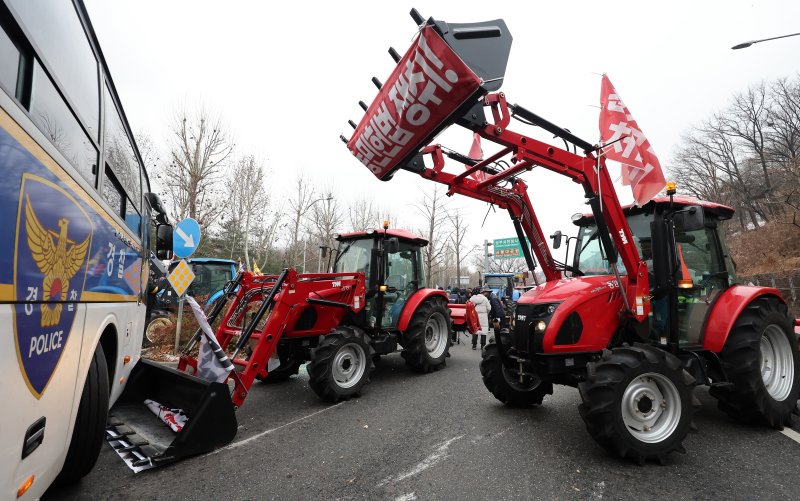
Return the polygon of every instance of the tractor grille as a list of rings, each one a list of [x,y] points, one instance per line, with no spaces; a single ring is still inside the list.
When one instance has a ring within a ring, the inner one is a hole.
[[[541,353],[543,350],[542,346],[543,342],[544,332],[540,333],[534,333],[534,323],[540,320],[549,321],[551,314],[548,314],[547,309],[550,304],[517,304],[515,311],[515,320],[513,332],[512,343],[515,349],[521,354]]]

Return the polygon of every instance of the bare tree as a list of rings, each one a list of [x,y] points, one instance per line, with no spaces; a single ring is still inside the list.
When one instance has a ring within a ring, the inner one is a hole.
[[[258,243],[256,247],[256,258],[257,262],[261,263],[260,268],[265,271],[273,251],[279,238],[279,232],[284,229],[287,225],[285,218],[284,206],[280,206],[269,210],[265,210],[261,221],[257,228],[255,235]]]
[[[415,207],[424,220],[424,227],[420,233],[427,238],[429,242],[427,246],[423,248],[423,258],[428,286],[436,283],[434,275],[440,275],[438,268],[445,252],[449,235],[445,231],[445,223],[447,219],[446,202],[443,191],[436,184],[431,192],[423,191],[422,196]]]
[[[241,158],[235,163],[232,173],[226,184],[230,199],[233,219],[238,221],[241,229],[244,249],[245,268],[249,270],[252,264],[250,258],[250,243],[253,238],[250,232],[254,226],[260,225],[262,216],[269,204],[269,197],[264,187],[265,177],[264,166],[250,154]]]
[[[300,252],[298,244],[303,221],[311,206],[315,201],[315,189],[306,179],[304,174],[301,172],[296,176],[295,187],[295,197],[289,200],[289,204],[291,221],[291,240],[287,255],[289,266],[296,266],[297,261]]]
[[[184,108],[176,112],[171,127],[171,137],[168,160],[164,168],[164,174],[167,179],[166,188],[176,217],[180,219],[191,217],[198,221],[201,229],[207,229],[223,211],[225,206],[221,189],[224,184],[222,180],[234,147],[220,117],[201,105],[190,111]]]
[[[374,229],[382,223],[380,210],[376,207],[373,200],[365,197],[361,197],[354,200],[348,208],[348,220],[350,228],[354,231],[364,231],[368,229]]]
[[[344,215],[338,202],[334,197],[332,192],[329,188],[325,193],[324,197],[311,204],[311,211],[312,217],[310,223],[311,228],[317,243],[316,253],[318,248],[322,246],[332,249],[336,246],[333,237],[341,228],[344,222]],[[318,263],[318,268],[322,268],[321,263]]]
[[[457,208],[456,210],[448,214],[448,219],[452,227],[449,237],[449,245],[452,251],[455,268],[456,279],[459,287],[461,286],[462,264],[477,247],[475,246],[468,247],[465,242],[469,226],[466,222],[465,214]]]

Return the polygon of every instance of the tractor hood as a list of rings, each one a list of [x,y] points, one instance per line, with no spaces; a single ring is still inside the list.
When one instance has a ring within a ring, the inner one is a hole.
[[[606,347],[611,337],[618,327],[623,304],[619,285],[613,276],[605,275],[562,279],[537,286],[524,294],[518,301],[516,311],[515,342],[522,350],[538,353],[576,352],[596,352]],[[544,320],[547,330],[530,335],[533,324]],[[590,331],[595,335],[583,336]]]
[[[598,276],[587,276],[576,278],[568,278],[547,282],[533,288],[524,294],[519,300],[519,304],[545,303],[562,302],[566,301],[577,302],[600,293],[618,290],[617,279],[607,274]],[[623,277],[623,282],[627,281]]]

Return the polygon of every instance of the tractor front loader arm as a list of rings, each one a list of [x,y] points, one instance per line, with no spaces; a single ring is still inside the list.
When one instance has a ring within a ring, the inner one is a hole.
[[[384,84],[346,144],[352,153],[381,180],[388,180],[400,168],[447,186],[449,195],[459,194],[495,205],[508,211],[518,232],[528,237],[532,250],[548,281],[562,279],[561,270],[551,255],[527,192],[527,184],[518,177],[537,166],[565,176],[582,186],[598,227],[598,235],[609,262],[616,268],[617,259],[621,257],[627,276],[620,280],[627,311],[638,321],[643,321],[650,311],[647,267],[640,257],[603,158],[597,153],[599,149],[519,105],[509,104],[504,93],[498,92],[503,80],[512,38],[504,22],[500,20],[469,24],[447,23],[430,19],[420,24],[418,36]],[[502,147],[499,152],[484,160],[471,159],[431,143],[435,136],[453,124],[459,125]],[[510,120],[515,116],[525,123],[543,128],[583,151],[581,155],[537,140],[509,129]],[[445,171],[445,157],[471,166],[457,173]],[[507,157],[509,167],[501,169],[497,161]],[[529,267],[534,267],[532,256],[525,252]],[[416,22],[422,19],[416,11],[411,12]],[[430,157],[429,167],[424,160],[426,155]]]

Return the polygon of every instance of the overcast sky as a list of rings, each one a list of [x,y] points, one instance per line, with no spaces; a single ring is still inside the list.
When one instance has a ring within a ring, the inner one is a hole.
[[[391,1],[328,2],[84,0],[133,130],[145,130],[157,144],[165,140],[172,111],[180,104],[202,102],[221,113],[234,135],[239,154],[254,154],[264,160],[271,172],[267,187],[279,202],[299,170],[334,190],[334,196],[346,204],[351,197],[373,196],[410,229],[421,225],[413,207],[422,187],[430,189],[433,184],[409,172],[399,172],[391,182],[380,182],[352,156],[337,136],[353,132],[346,120],[360,121],[359,99],[369,103],[377,93],[369,78],[385,80],[395,65],[385,51],[392,45],[402,54],[410,44],[416,29],[407,12],[415,6],[423,16],[453,22],[470,22],[504,18],[514,39],[503,89],[511,102],[518,103],[594,144],[598,138],[599,73],[606,72],[666,167],[685,130],[726,105],[732,95],[761,80],[794,75],[800,70],[800,37],[771,41],[733,52],[730,47],[739,42],[800,32],[800,1],[617,1],[611,2]],[[526,175],[534,205],[547,235],[560,228],[574,234],[568,215],[584,210],[580,188],[563,178],[537,169]],[[463,210],[469,217],[473,243],[515,235],[506,214],[491,215],[481,229],[487,206],[460,197],[449,202],[451,208]],[[470,132],[454,127],[440,142],[467,154],[471,143]],[[627,186],[617,188],[623,201],[632,200]],[[540,139],[548,137],[517,124],[517,128]]]

